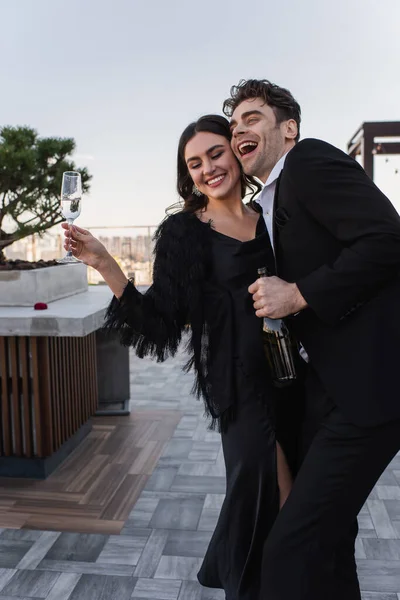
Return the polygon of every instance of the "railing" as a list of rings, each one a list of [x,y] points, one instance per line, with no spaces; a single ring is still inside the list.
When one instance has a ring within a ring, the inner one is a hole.
[[[127,276],[134,277],[136,285],[149,285],[152,283],[153,261],[153,236],[156,229],[155,225],[137,226],[126,225],[117,227],[113,226],[97,226],[88,228],[105,246],[110,254],[116,259]],[[89,284],[102,283],[102,277],[94,270],[89,267],[88,274]]]
[[[117,261],[128,277],[134,277],[137,285],[150,285],[152,281],[153,261],[153,243],[152,238],[156,228],[156,225],[136,226],[125,225],[121,226],[105,226],[87,227],[93,234],[100,239],[110,253]],[[40,238],[36,235],[30,236],[12,245],[6,252],[9,258],[17,258],[31,261],[44,260],[51,260],[63,255],[63,237],[59,226],[47,232]],[[88,279],[90,284],[96,284],[103,283],[101,276],[93,269],[88,268]]]

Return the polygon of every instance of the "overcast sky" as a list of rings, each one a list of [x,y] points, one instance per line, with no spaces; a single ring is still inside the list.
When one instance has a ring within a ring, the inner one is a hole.
[[[303,107],[302,137],[320,137],[345,150],[350,137],[364,120],[400,120],[400,0],[288,0],[273,3],[267,0],[221,2],[217,0],[189,1],[147,0],[0,0],[1,33],[0,38],[0,124],[33,126],[41,136],[74,137],[77,145],[75,160],[79,166],[87,166],[93,176],[91,191],[86,197],[80,221],[82,225],[132,225],[155,224],[163,218],[165,207],[177,200],[175,189],[176,151],[179,135],[187,124],[202,114],[221,111],[222,102],[229,93],[230,86],[242,78],[267,78],[290,89]],[[391,157],[388,163],[380,159],[376,181],[400,208],[400,174],[393,174],[400,165],[400,157]]]

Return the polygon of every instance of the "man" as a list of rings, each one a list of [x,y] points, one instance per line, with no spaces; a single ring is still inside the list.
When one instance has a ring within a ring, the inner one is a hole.
[[[261,600],[354,600],[360,598],[353,551],[356,517],[381,473],[400,448],[400,406],[398,384],[400,333],[400,218],[392,205],[367,176],[358,163],[341,151],[322,141],[310,139],[299,142],[300,108],[290,92],[265,80],[250,80],[233,87],[230,98],[224,102],[224,113],[231,117],[232,146],[246,173],[256,176],[266,184],[260,198],[275,251],[277,276],[259,280],[249,288],[258,317],[286,318],[309,358],[307,382],[308,410],[319,417],[317,431],[295,481],[291,494],[279,515],[265,546]]]

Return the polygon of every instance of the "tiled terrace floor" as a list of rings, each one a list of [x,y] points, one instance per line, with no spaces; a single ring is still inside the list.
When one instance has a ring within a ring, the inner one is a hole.
[[[171,415],[171,419],[165,418],[166,430],[174,420],[179,424],[168,432],[169,439],[150,477],[154,464],[148,462],[146,481],[133,509],[125,513],[113,504],[108,513],[110,523],[117,523],[115,535],[108,535],[103,529],[93,534],[83,525],[73,532],[71,525],[61,520],[60,530],[48,531],[44,520],[42,529],[0,529],[0,600],[39,598],[50,600],[146,600],[224,600],[221,591],[201,589],[196,580],[196,574],[217,519],[224,492],[224,469],[219,436],[206,430],[202,415],[202,407],[189,394],[193,378],[181,372],[182,356],[161,365],[145,360],[132,359],[132,406],[137,415],[140,433],[140,418],[149,423],[150,415]],[[356,546],[361,583],[365,600],[400,600],[400,456],[397,456],[383,475],[360,514],[360,535]],[[0,504],[1,527],[10,526],[5,516],[13,497]],[[131,458],[128,444],[121,449],[122,463]],[[70,485],[75,488],[84,485],[72,477]],[[137,438],[133,437],[132,452],[137,452]],[[76,477],[79,478],[79,460],[75,459]],[[29,527],[29,522],[12,525],[14,527]],[[7,481],[0,482],[4,491]],[[99,494],[106,494],[99,486]],[[85,469],[83,458],[81,468]]]

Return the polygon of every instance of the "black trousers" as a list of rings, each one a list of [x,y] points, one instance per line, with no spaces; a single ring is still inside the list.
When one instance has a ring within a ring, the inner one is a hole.
[[[400,448],[400,420],[372,428],[360,428],[346,420],[336,406],[332,404],[315,374],[310,368],[307,384],[308,398],[325,414],[295,480],[290,496],[278,516],[264,547],[260,600],[353,600],[359,597],[359,592],[354,557],[354,541],[357,515],[382,472]]]

